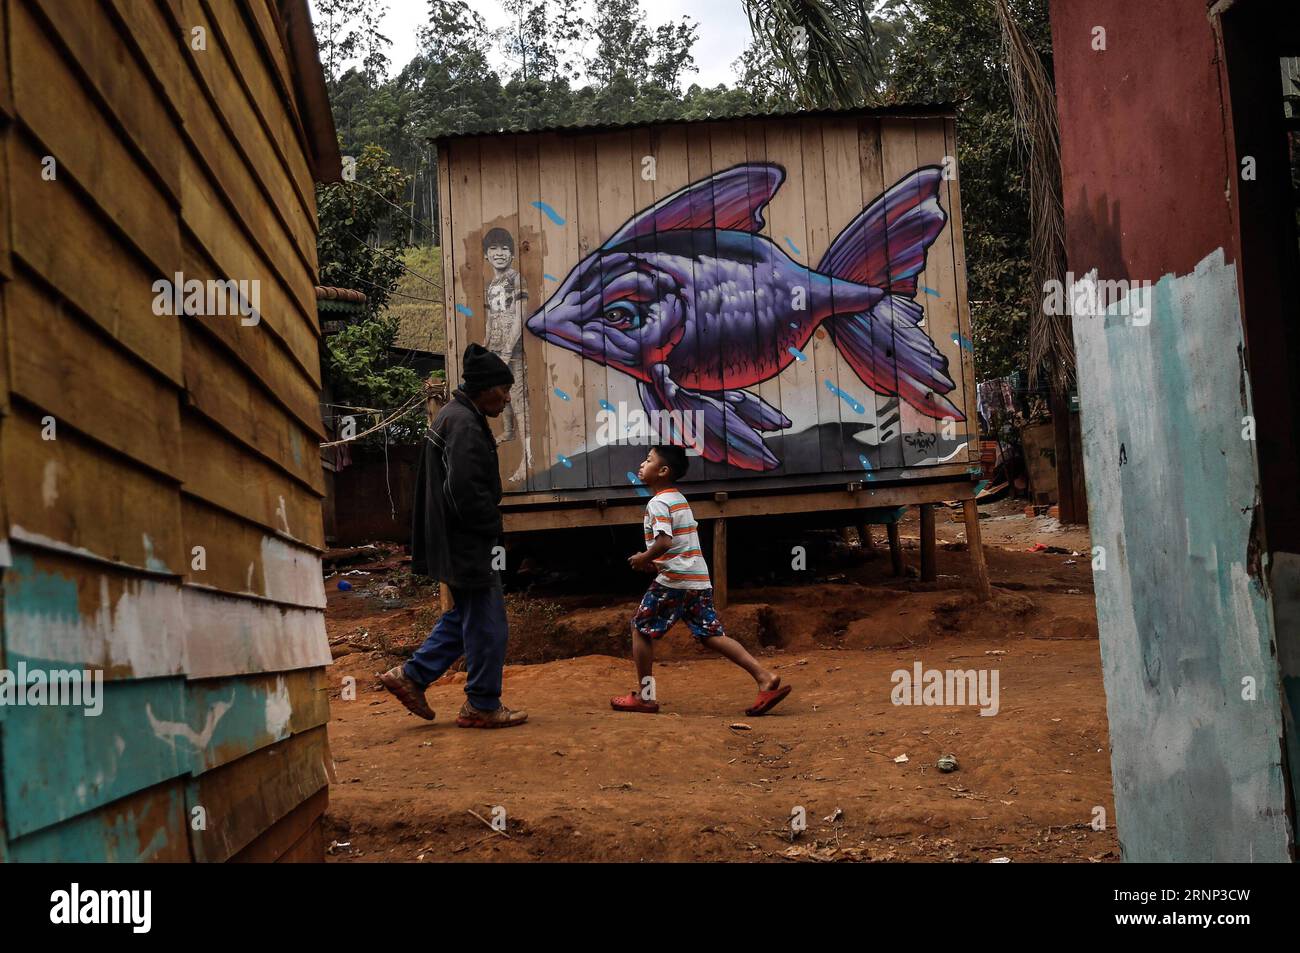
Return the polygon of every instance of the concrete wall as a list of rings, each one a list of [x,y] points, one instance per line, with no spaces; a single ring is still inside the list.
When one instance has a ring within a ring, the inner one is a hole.
[[[1293,841],[1283,755],[1284,727],[1275,620],[1260,513],[1260,468],[1256,442],[1243,438],[1243,418],[1255,413],[1239,286],[1234,154],[1214,31],[1203,4],[1158,0],[1140,5],[1113,0],[1052,3],[1052,19],[1069,266],[1077,276],[1095,270],[1098,279],[1150,281],[1154,288],[1143,301],[1123,297],[1102,316],[1074,318],[1089,509],[1094,545],[1104,549],[1105,567],[1095,572],[1119,837],[1127,860],[1282,861],[1290,859]],[[1094,49],[1097,26],[1105,30],[1105,50]],[[1147,304],[1147,312],[1123,316],[1135,304]]]

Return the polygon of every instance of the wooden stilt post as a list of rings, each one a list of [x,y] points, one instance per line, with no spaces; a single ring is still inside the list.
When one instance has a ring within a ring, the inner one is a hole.
[[[991,598],[991,590],[985,557],[982,547],[978,508],[974,499],[963,500],[963,508],[968,550],[970,554],[972,571],[976,593],[980,599],[987,600]]]
[[[874,543],[871,535],[870,524],[858,523],[856,527],[859,539],[860,548],[865,552],[874,552]]]
[[[725,517],[721,517],[714,520],[713,554],[713,591],[715,608],[721,610],[726,608],[728,600],[727,571],[727,522]]]
[[[924,582],[935,581],[937,574],[935,559],[935,546],[936,542],[934,504],[925,503],[920,505],[920,550],[921,558],[920,579]]]
[[[903,575],[904,569],[899,528],[897,522],[886,523],[892,565],[893,575],[897,577]]]

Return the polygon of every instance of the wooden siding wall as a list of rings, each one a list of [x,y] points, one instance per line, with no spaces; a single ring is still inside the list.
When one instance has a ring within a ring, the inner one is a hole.
[[[0,533],[3,666],[104,669],[103,712],[96,718],[70,708],[0,707],[3,825],[0,852],[12,860],[217,860],[312,853],[328,782],[326,647],[323,617],[318,327],[315,313],[316,218],[307,147],[274,0],[0,0],[0,143],[6,180],[0,184]],[[187,278],[259,280],[261,324],[245,327],[238,316],[157,316],[151,283],[179,272]],[[41,177],[46,156],[58,162],[52,182]],[[193,568],[197,546],[206,549],[206,569]],[[202,28],[207,49],[194,50],[195,27]],[[56,440],[41,431],[53,420]]]
[[[541,133],[453,139],[440,144],[442,214],[449,380],[459,381],[461,352],[470,341],[486,343],[485,293],[493,271],[485,261],[482,240],[491,228],[505,228],[515,240],[517,269],[529,295],[519,312],[522,321],[544,306],[572,270],[632,216],[684,187],[739,164],[778,163],[786,178],[765,210],[761,234],[797,263],[815,267],[842,229],[885,190],[921,166],[940,166],[956,153],[954,121],[948,117],[892,118],[852,114],[653,126],[591,134]],[[902,404],[893,439],[873,446],[851,436],[889,428],[896,399],[875,394],[857,377],[823,326],[785,370],[746,388],[794,421],[788,431],[763,435],[780,465],[762,472],[696,458],[690,477],[699,489],[834,484],[855,480],[965,474],[978,458],[974,424],[957,422],[954,439],[943,439],[943,424]],[[641,408],[636,379],[523,329],[525,408],[519,438],[500,445],[502,479],[512,502],[635,494],[628,472],[644,455],[645,447],[597,447],[601,412],[611,407]],[[973,423],[976,419],[959,190],[955,157],[938,195],[948,220],[929,250],[914,300],[925,309],[924,329],[944,357],[957,388],[947,396]],[[765,279],[756,267],[741,275],[740,283],[764,285]],[[654,178],[643,176],[645,157],[654,157]],[[711,231],[701,239],[712,248]]]

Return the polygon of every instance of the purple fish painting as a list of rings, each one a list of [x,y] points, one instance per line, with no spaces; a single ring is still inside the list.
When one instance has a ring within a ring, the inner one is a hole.
[[[784,182],[785,170],[773,163],[751,163],[727,169],[690,185],[631,217],[611,238],[572,269],[550,299],[526,321],[530,333],[636,379],[646,412],[698,412],[704,424],[701,453],[706,459],[753,471],[771,470],[780,464],[760,434],[793,426],[782,412],[746,389],[781,374],[822,325],[861,381],[875,393],[899,397],[928,418],[965,418],[944,395],[954,390],[946,359],[919,325],[925,311],[914,299],[928,249],[948,220],[938,201],[942,170],[936,166],[920,167],[877,197],[837,236],[815,269],[799,263],[763,234],[763,210]]]

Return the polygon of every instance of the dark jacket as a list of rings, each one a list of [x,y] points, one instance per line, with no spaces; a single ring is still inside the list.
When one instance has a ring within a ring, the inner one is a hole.
[[[493,583],[492,549],[502,541],[503,528],[499,505],[502,495],[496,442],[484,416],[458,388],[426,432],[417,475],[412,534],[412,573],[437,579],[459,588],[484,588]]]

